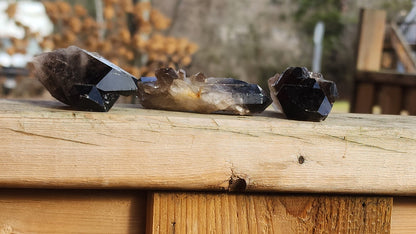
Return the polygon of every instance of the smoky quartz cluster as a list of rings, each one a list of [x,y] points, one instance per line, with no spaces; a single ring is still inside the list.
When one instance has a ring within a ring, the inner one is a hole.
[[[272,101],[264,91],[257,85],[230,78],[220,78],[206,77],[202,72],[187,78],[185,71],[179,70],[178,72],[171,68],[161,68],[156,71],[156,77],[142,77],[138,83],[139,92],[138,93],[140,102],[145,108],[149,108],[180,111],[186,111],[204,113],[226,113],[244,115],[248,115],[261,112],[270,105]]]
[[[142,77],[138,79],[114,64],[99,55],[74,46],[63,49],[59,49],[51,52],[43,53],[35,57],[33,62],[35,75],[52,95],[58,100],[79,110],[108,112],[120,95],[136,95],[141,105],[146,108],[204,113],[223,113],[243,115],[250,115],[262,112],[273,102],[276,109],[284,114],[289,119],[309,121],[322,121],[327,117],[337,96],[337,89],[335,83],[324,79],[320,73],[309,72],[305,67],[291,67],[269,79],[270,97],[258,84],[252,84],[232,78],[207,77],[202,72],[188,77],[183,69],[178,71],[171,68],[161,68],[155,71],[155,77]]]
[[[137,90],[136,83],[137,79],[122,69],[97,54],[89,52],[74,46],[63,49],[59,49],[51,52],[43,53],[35,57],[33,61],[35,75],[50,93],[54,97],[60,101],[75,108],[80,110],[99,111],[105,112],[109,110],[121,95],[127,95],[136,94]]]

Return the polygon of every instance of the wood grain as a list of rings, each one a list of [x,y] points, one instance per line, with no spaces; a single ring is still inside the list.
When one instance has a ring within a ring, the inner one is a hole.
[[[416,88],[408,88],[405,93],[404,99],[405,97],[405,102],[404,104],[406,109],[410,115],[416,115]]]
[[[374,10],[366,9],[361,11],[360,15],[361,21],[358,45],[357,64],[356,66],[357,70],[376,71],[380,70],[381,64],[382,52],[384,39],[386,16],[386,12],[381,10]]]
[[[60,190],[3,190],[0,190],[0,233],[113,233],[144,233],[145,229],[145,220],[146,194],[144,193],[129,191],[100,191],[94,190],[86,191],[68,190],[64,191]]]
[[[73,111],[57,102],[39,102],[0,100],[0,187],[59,188],[121,188],[207,190],[266,191],[389,194],[416,194],[416,117],[348,114],[332,114],[323,122],[318,123],[286,120],[274,112],[265,112],[263,116],[249,116],[207,115],[139,109],[132,105],[116,106],[108,113],[98,113]],[[238,186],[230,186],[230,182],[237,182]]]
[[[395,197],[393,200],[393,205],[391,221],[391,233],[396,234],[412,234],[416,233],[416,197]]]
[[[382,54],[384,39],[384,35],[386,16],[386,12],[381,10],[374,10],[364,9],[360,11],[360,24],[357,49],[357,53],[356,68],[357,72],[364,71],[379,71],[381,67]],[[372,109],[375,102],[375,88],[373,82],[361,82],[356,78],[355,88],[351,108],[351,112],[356,113],[372,113]]]
[[[371,114],[375,100],[374,95],[375,97],[375,86],[373,83],[367,82],[357,82],[356,87],[356,93],[354,101],[354,105],[351,106],[351,112],[356,113],[364,113]]]
[[[390,114],[399,115],[402,109],[402,89],[400,86],[394,85],[396,86],[390,85],[382,85],[378,94],[379,94],[379,102],[381,109],[381,113],[384,114]]]
[[[152,212],[153,220],[150,232],[155,233],[288,233],[389,233],[392,198],[380,197],[318,196],[278,195],[252,195],[230,194],[189,193],[155,192],[150,198],[154,203]]]

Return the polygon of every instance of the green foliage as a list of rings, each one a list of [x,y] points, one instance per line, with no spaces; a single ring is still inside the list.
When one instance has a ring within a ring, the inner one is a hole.
[[[336,45],[338,40],[342,33],[345,25],[342,16],[342,0],[296,0],[298,8],[295,13],[295,19],[299,24],[300,29],[304,32],[306,36],[312,38],[314,30],[316,23],[320,21],[324,22],[325,26],[325,33],[324,42],[326,49],[330,50]]]
[[[298,8],[296,12],[295,11],[295,16],[298,20],[302,18],[304,16],[308,14],[313,13],[316,11],[325,12],[325,11],[330,12],[330,11],[339,10],[342,8],[342,0],[295,0],[294,2],[297,4]]]
[[[398,13],[404,9],[406,9],[410,10],[412,7],[412,0],[388,0],[390,1],[385,1],[381,3],[381,9],[387,10],[386,11],[388,20],[392,20],[394,21],[397,16]]]

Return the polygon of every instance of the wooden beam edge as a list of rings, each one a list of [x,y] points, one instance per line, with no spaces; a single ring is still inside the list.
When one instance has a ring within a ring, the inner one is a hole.
[[[41,106],[30,106],[30,102],[0,101],[0,109],[7,110],[0,113],[0,141],[3,145],[0,150],[0,187],[23,188],[116,188],[194,190],[217,191],[339,193],[416,195],[416,163],[414,159],[416,155],[416,117],[361,115],[334,115],[320,123],[292,121],[264,116],[245,117],[168,112],[116,107],[110,113],[95,113],[71,111]]]
[[[379,84],[393,85],[400,86],[406,86],[406,88],[411,87],[416,87],[416,74],[403,73],[387,72],[362,71],[357,71],[356,74],[356,80],[362,82],[367,82]]]

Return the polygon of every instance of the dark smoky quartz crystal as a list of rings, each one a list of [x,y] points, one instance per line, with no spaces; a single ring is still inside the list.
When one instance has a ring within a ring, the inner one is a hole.
[[[338,96],[337,89],[335,83],[324,79],[320,73],[314,73],[310,72],[304,67],[291,67],[286,70],[281,75],[277,74],[273,77],[269,79],[269,86],[274,105],[277,110],[283,112],[288,119],[311,121],[321,121],[326,119],[330,112],[337,96]]]
[[[59,49],[51,52],[43,53],[35,57],[33,62],[35,75],[50,93],[54,97],[60,101],[75,108],[80,110],[97,111],[105,112],[109,110],[121,95],[129,95],[136,94],[137,90],[137,79],[122,69],[97,54],[89,52],[74,46],[71,46],[65,49]]]
[[[179,70],[178,72],[171,68],[162,68],[156,71],[156,77],[142,77],[138,83],[138,94],[141,105],[146,108],[204,113],[226,113],[244,115],[248,115],[261,112],[270,105],[272,101],[269,97],[258,85],[246,83],[246,82],[230,78],[220,78],[206,77],[202,72],[187,78],[185,71]]]

